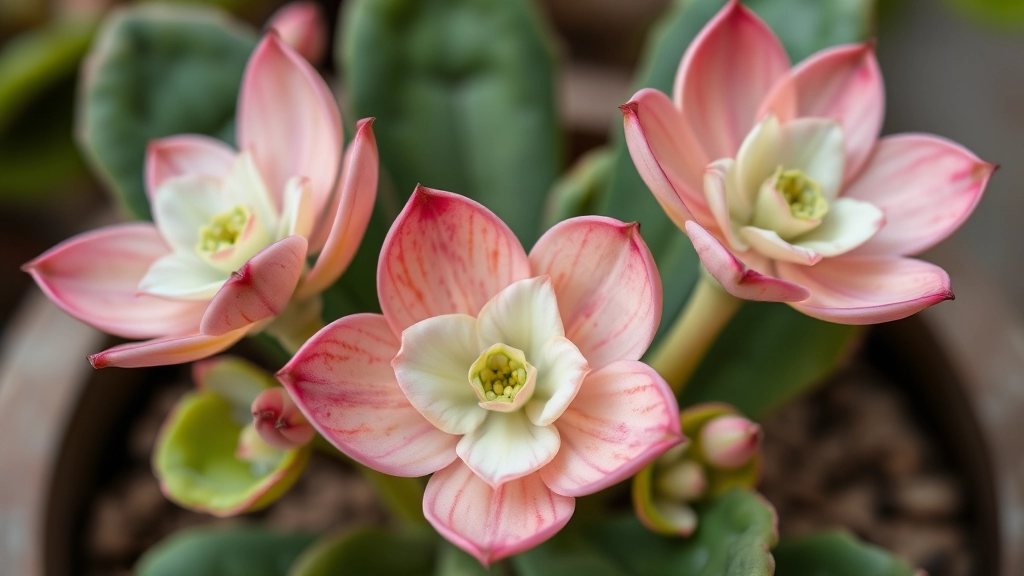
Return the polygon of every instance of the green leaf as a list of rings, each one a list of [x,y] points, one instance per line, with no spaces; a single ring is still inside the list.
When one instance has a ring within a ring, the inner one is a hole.
[[[345,15],[339,58],[344,64],[345,85],[356,117],[378,117],[374,126],[382,162],[390,174],[401,201],[408,198],[417,183],[466,195],[484,204],[504,220],[528,247],[538,235],[539,213],[560,166],[560,137],[556,116],[553,49],[531,0],[356,0]]]
[[[447,542],[441,542],[437,563],[433,576],[499,576],[507,573],[505,561],[493,565],[488,568],[484,568],[477,559]]]
[[[771,576],[773,563],[769,548],[777,541],[774,510],[762,497],[753,492],[735,490],[697,507],[701,525],[690,539],[657,536],[644,528],[634,516],[619,518],[573,530],[568,529],[545,544],[513,559],[520,576],[559,576],[563,574],[586,574],[590,576],[644,576],[654,574],[677,574],[689,576]]]
[[[604,148],[597,148],[582,156],[573,167],[554,184],[547,199],[542,222],[545,230],[563,220],[573,217],[593,213],[595,207],[604,194],[615,157],[611,150]]]
[[[207,134],[233,143],[235,106],[244,68],[257,39],[254,31],[213,8],[196,6],[146,5],[124,9],[105,24],[91,50],[78,115],[78,139],[92,165],[124,207],[135,217],[149,218],[149,208],[144,189],[143,171],[146,145],[152,139],[183,133]]]
[[[289,572],[288,576],[335,576],[372,574],[376,576],[432,576],[437,548],[437,540],[431,532],[392,533],[376,528],[367,528],[325,538],[303,553]]]
[[[777,565],[776,572],[777,576],[912,576],[916,572],[909,564],[879,548],[862,543],[848,534],[832,532],[817,534],[793,540],[783,540],[773,552]]]
[[[288,569],[303,550],[316,538],[312,535],[302,534],[286,534],[258,528],[236,528],[227,530],[209,529],[196,529],[180,532],[164,540],[145,554],[137,564],[135,573],[139,576],[286,576]]]
[[[955,8],[965,15],[976,19],[987,24],[1000,28],[1014,28],[1019,29],[1024,23],[1024,3],[1019,0],[946,0],[946,3]]]

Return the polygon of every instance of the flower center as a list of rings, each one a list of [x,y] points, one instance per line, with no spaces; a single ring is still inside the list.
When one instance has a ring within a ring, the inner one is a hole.
[[[483,407],[501,411],[508,411],[516,409],[532,396],[533,384],[537,370],[526,361],[524,353],[517,349],[500,343],[492,346],[483,352],[470,368],[469,380]]]
[[[199,230],[199,238],[196,249],[201,253],[212,254],[234,246],[250,221],[252,214],[248,208],[240,205],[213,217],[210,222]]]
[[[771,178],[774,183],[774,188],[782,195],[789,205],[792,216],[804,220],[819,220],[828,212],[828,204],[825,198],[820,184],[797,169],[784,170],[780,165]]]

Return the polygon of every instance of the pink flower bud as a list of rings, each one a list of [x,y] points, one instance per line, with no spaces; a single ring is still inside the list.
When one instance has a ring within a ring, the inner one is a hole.
[[[733,469],[741,467],[749,461],[759,449],[761,430],[758,425],[745,418],[738,416],[727,415],[715,418],[706,424],[701,431],[701,438],[704,455],[708,463],[717,468],[726,469]]]
[[[282,40],[312,64],[317,65],[323,58],[326,46],[327,33],[319,6],[313,2],[304,1],[289,3],[281,8],[271,16],[268,27],[276,30]]]
[[[283,388],[270,388],[259,394],[252,404],[252,410],[254,421],[254,426],[260,437],[268,444],[279,449],[292,449],[300,447],[308,443],[313,438],[315,431]]]

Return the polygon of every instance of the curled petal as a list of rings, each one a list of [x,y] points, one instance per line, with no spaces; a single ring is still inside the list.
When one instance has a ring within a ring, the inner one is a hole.
[[[188,134],[173,136],[152,141],[147,148],[145,164],[146,192],[152,206],[157,189],[166,179],[177,176],[191,174],[219,178],[224,176],[230,169],[235,157],[235,151],[222,141],[208,136]]]
[[[937,137],[920,134],[903,134],[882,138],[859,176],[846,190],[845,196],[869,202],[882,210],[886,219],[886,225],[856,252],[865,255],[900,255],[917,254],[937,244],[958,229],[975,208],[996,166],[985,162],[957,144]]]
[[[445,467],[457,458],[454,448],[459,438],[440,431],[423,417],[408,401],[397,383],[389,361],[397,354],[400,344],[382,316],[374,314],[355,314],[336,321],[319,332],[305,344],[278,374],[278,378],[311,424],[332,444],[350,457],[380,472],[398,476],[421,476]]]
[[[300,236],[291,236],[275,243],[263,250],[249,261],[226,282],[211,302],[202,320],[200,331],[204,334],[218,335],[249,326],[258,321],[278,315],[287,305],[291,298],[304,265],[307,244],[306,239]]]
[[[849,180],[858,173],[868,158],[880,132],[884,114],[884,86],[872,43],[836,47],[818,52],[795,67],[775,85],[762,106],[762,113],[772,113],[784,122],[801,117],[822,117],[836,119],[842,127],[846,153],[845,180]]]
[[[789,68],[788,57],[779,40],[765,23],[737,0],[731,0],[703,29],[690,45],[681,62],[674,84],[674,100],[702,146],[707,159],[734,157],[746,135],[754,125],[761,102],[775,83]]]
[[[481,309],[477,319],[477,325],[480,349],[482,350],[499,343],[514,347],[524,352],[531,363],[542,354],[543,348],[552,338],[562,338],[565,334],[559,312],[559,305],[549,276],[539,276],[514,282],[500,292]]]
[[[304,298],[320,292],[337,280],[351,262],[359,246],[371,217],[376,196],[378,177],[378,151],[372,128],[373,118],[359,120],[355,137],[345,153],[341,177],[331,210],[322,215],[320,222],[315,226],[311,242],[310,252],[321,251],[314,266],[299,288],[299,297]]]
[[[458,455],[474,473],[494,488],[512,480],[531,474],[550,462],[559,450],[559,435],[554,426],[536,426],[520,411],[507,413],[491,412],[481,426],[462,437],[456,448]]]
[[[207,305],[204,301],[171,300],[138,293],[138,285],[154,261],[169,254],[170,250],[155,227],[149,224],[123,224],[103,228],[76,236],[52,248],[23,267],[33,278],[49,299],[70,315],[105,332],[128,338],[145,338],[196,331]]]
[[[539,356],[530,359],[537,371],[536,387],[532,398],[525,408],[527,416],[536,426],[546,426],[558,419],[575,397],[590,368],[586,360],[575,345],[568,339],[563,337],[548,340]]]
[[[705,171],[704,182],[704,191],[709,209],[715,220],[718,229],[730,248],[737,250],[747,250],[747,246],[738,233],[736,221],[743,222],[748,221],[752,210],[750,203],[742,192],[738,190],[739,186],[735,160],[726,158],[715,161],[708,165]],[[741,202],[734,202],[737,198]],[[734,215],[739,217],[734,219]]]
[[[792,244],[781,238],[776,232],[752,226],[747,226],[740,229],[740,235],[744,241],[760,254],[773,260],[796,263],[811,266],[822,260],[822,255],[808,248]]]
[[[782,263],[777,264],[780,278],[806,285],[812,294],[808,299],[791,305],[798,310],[812,317],[843,324],[871,324],[901,319],[939,302],[953,298],[948,275],[940,267],[918,260],[900,257],[864,257],[845,256],[837,258],[827,259],[812,267],[798,266]]]
[[[848,252],[870,240],[885,224],[885,217],[881,210],[869,203],[847,197],[842,197],[833,202],[820,226],[802,236],[794,243],[800,247],[805,248],[826,257],[834,257]]]
[[[269,27],[277,32],[282,40],[313,65],[317,65],[323,58],[326,47],[327,33],[321,10],[315,2],[309,1],[298,1],[287,4],[275,12],[269,19]]]
[[[253,418],[253,424],[260,437],[269,445],[282,450],[288,450],[298,448],[310,442],[315,434],[315,431],[288,394],[281,388],[272,388],[262,392],[253,402],[251,407]]]
[[[639,226],[604,217],[589,216],[566,220],[549,229],[536,243],[529,256],[534,272],[550,276],[566,335],[585,357],[591,369],[597,369],[617,360],[640,358],[647,349],[657,330],[661,315],[662,292],[661,279],[649,249],[640,234]]]
[[[683,439],[680,427],[678,407],[673,393],[665,381],[648,365],[634,361],[621,361],[589,374],[572,404],[555,423],[562,440],[560,449],[552,462],[540,470],[540,475],[550,490],[566,496],[581,496],[596,492],[630,477],[666,450]]]
[[[749,300],[791,302],[805,300],[811,293],[801,285],[771,277],[752,269],[748,268],[727,249],[712,235],[693,221],[687,223],[686,231],[704,267],[722,286],[730,295]]]
[[[118,367],[127,368],[146,367],[188,363],[214,355],[228,348],[246,335],[249,326],[238,330],[218,335],[194,334],[183,336],[174,336],[121,345],[90,356],[89,360],[94,368]]]
[[[301,177],[291,177],[286,184],[283,212],[279,221],[276,237],[281,238],[289,236],[301,236],[308,239],[312,233],[314,216],[312,212],[311,187],[308,179]]]
[[[530,277],[530,266],[525,252],[515,235],[498,217],[478,203],[459,195],[418,186],[389,232],[380,255],[377,276],[378,294],[382,311],[395,332],[399,333],[420,320],[444,314],[466,314],[475,316],[492,297],[514,281]]]
[[[425,517],[445,538],[475,557],[485,566],[538,545],[557,533],[569,520],[574,510],[576,500],[551,492],[536,473],[504,484],[497,489],[493,488],[476,475],[462,461],[457,461],[446,468],[434,474],[427,485],[423,504]]]

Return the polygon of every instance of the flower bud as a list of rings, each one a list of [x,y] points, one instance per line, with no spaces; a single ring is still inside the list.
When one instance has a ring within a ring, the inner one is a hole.
[[[680,502],[688,502],[696,500],[703,496],[707,488],[707,479],[702,465],[694,460],[685,459],[676,462],[657,472],[656,488],[661,495],[672,500]]]
[[[724,469],[735,469],[744,465],[752,458],[759,448],[761,432],[760,427],[746,418],[730,415],[725,415],[713,419],[704,426],[701,432],[701,441],[704,455],[708,463],[714,467]]]
[[[269,445],[279,449],[286,450],[297,448],[306,444],[313,439],[315,431],[283,388],[271,388],[261,392],[252,404],[253,424],[260,437]]]
[[[282,40],[308,61],[315,66],[322,60],[326,46],[327,35],[320,8],[316,3],[308,1],[288,3],[272,15],[269,21],[269,28],[276,30]]]

